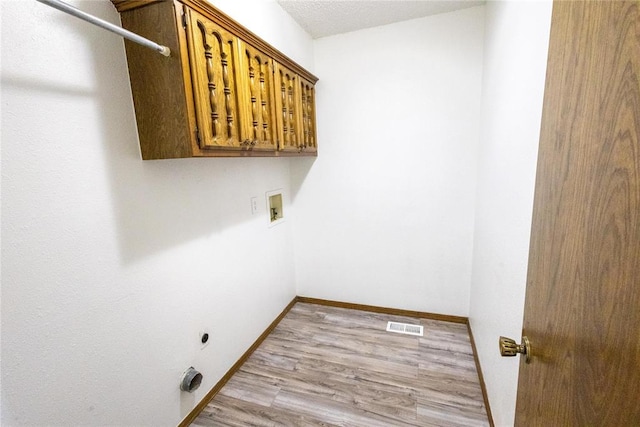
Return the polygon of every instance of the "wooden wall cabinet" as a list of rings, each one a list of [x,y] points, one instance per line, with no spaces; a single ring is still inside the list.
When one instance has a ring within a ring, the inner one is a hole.
[[[275,98],[277,115],[277,145],[282,152],[313,154],[317,153],[315,122],[315,89],[313,83],[284,66],[275,62],[275,82],[276,94]]]
[[[171,48],[171,56],[167,58],[131,42],[125,42],[141,150],[143,159],[219,156],[284,156],[317,155],[314,88],[317,78],[233,20],[202,0],[112,0],[121,15],[123,27]]]

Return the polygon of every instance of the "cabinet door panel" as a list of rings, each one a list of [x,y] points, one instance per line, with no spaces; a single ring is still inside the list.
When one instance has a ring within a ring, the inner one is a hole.
[[[315,106],[315,91],[314,84],[299,76],[301,91],[302,128],[303,129],[302,142],[302,151],[309,152],[317,152],[316,131]]]
[[[238,39],[227,32],[210,20],[192,10],[187,10],[188,14],[189,53],[199,135],[199,143],[201,148],[206,149],[218,148],[229,149],[239,149],[241,145],[240,139],[238,105],[239,105],[238,92],[235,79],[235,71],[237,67],[237,47]]]
[[[275,63],[276,115],[278,128],[277,131],[277,140],[279,151],[300,152],[302,144],[302,130],[301,123],[302,119],[301,110],[301,97],[300,92],[301,88],[298,75],[278,63]]]
[[[271,58],[241,40],[239,44],[240,52],[239,56],[240,70],[238,78],[238,85],[243,96],[243,107],[241,121],[241,139],[248,148],[259,150],[276,150],[276,111],[275,100],[273,62]]]

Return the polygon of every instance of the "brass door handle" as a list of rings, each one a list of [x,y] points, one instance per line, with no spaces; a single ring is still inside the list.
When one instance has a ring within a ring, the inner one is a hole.
[[[499,340],[500,354],[504,357],[511,357],[515,356],[519,353],[525,355],[525,363],[530,363],[531,355],[531,346],[529,341],[527,337],[525,336],[522,337],[522,344],[518,345],[514,340],[506,337],[501,336]]]

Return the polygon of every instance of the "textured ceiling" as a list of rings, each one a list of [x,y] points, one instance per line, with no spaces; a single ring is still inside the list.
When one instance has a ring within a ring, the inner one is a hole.
[[[484,1],[461,0],[448,0],[444,1],[428,0],[277,0],[282,8],[288,13],[314,38],[318,38],[402,21],[466,8],[484,4]]]

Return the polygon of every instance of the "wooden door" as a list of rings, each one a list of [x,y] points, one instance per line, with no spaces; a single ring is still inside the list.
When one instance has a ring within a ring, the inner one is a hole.
[[[202,149],[240,149],[241,145],[239,128],[238,91],[235,80],[235,72],[238,60],[238,39],[204,16],[187,8],[188,17],[187,21],[189,57],[191,66],[193,89],[195,101],[199,144]]]
[[[276,112],[273,61],[268,56],[244,42],[240,40],[239,47],[239,69],[238,84],[243,100],[241,104],[245,107],[242,111],[241,124],[241,140],[248,149],[276,151]]]
[[[516,415],[516,426],[640,426],[640,69],[640,0],[626,2],[560,1],[554,4],[536,184],[523,333],[531,342],[533,359],[529,365],[521,358]]]
[[[315,106],[315,89],[314,84],[301,77],[299,79],[300,83],[302,120],[302,130],[303,128],[301,145],[302,151],[309,152],[317,152],[316,133]]]
[[[276,101],[277,123],[278,127],[277,134],[278,150],[288,152],[300,152],[302,143],[302,133],[301,97],[300,92],[301,88],[298,75],[280,64],[275,62]]]

